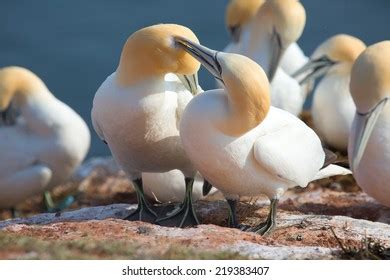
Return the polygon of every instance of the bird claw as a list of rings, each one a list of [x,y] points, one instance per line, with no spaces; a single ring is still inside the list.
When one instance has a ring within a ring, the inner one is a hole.
[[[158,223],[164,226],[173,226],[182,227],[180,228],[195,226],[199,225],[199,221],[198,220],[195,212],[192,206],[188,203],[183,203],[180,208],[170,215],[166,216],[155,221]]]

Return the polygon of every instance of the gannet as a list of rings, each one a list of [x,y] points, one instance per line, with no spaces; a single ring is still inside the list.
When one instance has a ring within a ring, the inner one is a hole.
[[[214,51],[182,37],[178,37],[176,42],[201,62],[204,67],[217,79],[223,83],[225,88],[208,91],[194,97],[184,111],[180,127],[180,134],[184,148],[197,170],[213,185],[223,192],[229,202],[236,201],[239,196],[255,196],[261,194],[267,195],[271,201],[270,213],[265,223],[251,230],[260,234],[268,233],[275,225],[277,202],[287,189],[296,186],[306,187],[310,181],[338,174],[349,174],[349,170],[334,165],[330,165],[324,168],[325,156],[320,140],[314,131],[293,115],[283,110],[270,106],[269,84],[266,74],[259,65],[250,59],[241,55]],[[229,220],[234,220],[234,208],[231,208]],[[231,225],[238,224],[233,221]]]
[[[136,189],[138,200],[138,209],[126,219],[131,220],[155,221],[156,215],[147,202],[144,195],[142,177],[142,172],[157,173],[177,169],[184,173],[186,185],[186,195],[181,209],[170,218],[181,216],[178,225],[185,226],[198,223],[192,204],[192,186],[196,172],[191,162],[183,149],[179,135],[179,125],[184,108],[198,90],[196,74],[200,66],[199,62],[181,49],[176,47],[173,37],[181,35],[197,41],[196,37],[192,31],[183,26],[171,24],[160,24],[141,29],[130,36],[124,46],[117,70],[106,79],[97,91],[93,102],[92,119],[95,130],[102,140],[107,143],[112,154],[118,165],[126,172]],[[171,78],[177,76],[182,82]]]
[[[350,76],[352,67],[355,60],[366,47],[362,41],[354,37],[344,34],[340,34],[330,38],[320,45],[314,52],[309,62],[296,72],[296,75],[307,73],[302,79],[302,83],[318,78],[324,75],[324,77],[315,89],[312,104],[311,112],[316,130],[326,144],[341,151],[347,151],[349,133],[355,113],[356,108],[349,91]]]
[[[390,207],[390,174],[389,170],[390,162],[390,106],[389,102],[390,96],[390,41],[385,41],[369,47],[358,57],[352,69],[351,76],[350,90],[353,99],[356,105],[356,112],[351,131],[349,141],[349,160],[355,177],[359,186],[368,194],[384,205]]]
[[[295,115],[297,115],[301,113],[307,92],[306,86],[302,88],[297,80],[287,74],[284,70],[279,67],[281,59],[289,46],[300,38],[304,28],[306,20],[306,16],[305,9],[298,0],[268,0],[259,8],[256,14],[253,18],[242,30],[240,39],[233,53],[241,54],[250,58],[262,66],[271,82],[271,104],[276,107],[286,110]]]
[[[42,80],[29,70],[19,67],[12,66],[0,69],[0,112],[6,111],[12,104],[12,108],[17,111],[19,116],[10,124],[5,126],[0,126],[0,208],[11,208],[33,195],[42,193],[62,183],[69,178],[85,157],[89,149],[90,141],[90,134],[87,126],[80,116],[69,107],[53,96]]]
[[[255,16],[260,7],[264,4],[265,0],[231,0],[226,7],[225,20],[226,26],[232,41],[224,50],[224,52],[239,53],[240,51],[240,36],[242,32],[247,26],[249,23]],[[280,67],[290,76],[308,62],[309,58],[305,55],[303,51],[296,42],[293,42],[286,50],[280,61]]]

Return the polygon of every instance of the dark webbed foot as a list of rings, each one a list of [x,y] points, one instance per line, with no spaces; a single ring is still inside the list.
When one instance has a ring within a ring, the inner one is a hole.
[[[270,211],[266,221],[255,227],[251,228],[250,228],[246,231],[254,232],[261,235],[269,234],[275,228],[276,224],[276,212],[278,201],[278,199],[273,199],[271,200]]]
[[[175,211],[171,214],[163,218],[158,219],[156,222],[162,225],[167,226],[187,227],[199,225],[199,222],[197,218],[196,213],[193,207],[192,200],[192,194],[194,179],[192,178],[185,178],[186,188],[186,192],[184,200],[182,204],[179,209]]]
[[[75,200],[74,196],[68,195],[70,196],[65,197],[63,200],[56,204],[53,200],[51,195],[49,191],[45,191],[43,197],[45,204],[47,212],[52,213],[59,212],[64,210],[68,208]]]
[[[151,208],[151,207],[146,199],[144,195],[142,179],[141,178],[133,181],[133,185],[134,185],[137,197],[138,202],[138,206],[136,210],[126,217],[125,216],[124,220],[133,221],[142,221],[146,222],[153,223],[156,221],[157,215]]]

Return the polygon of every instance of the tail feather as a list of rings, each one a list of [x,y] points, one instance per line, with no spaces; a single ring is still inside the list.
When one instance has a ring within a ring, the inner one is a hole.
[[[316,175],[313,180],[313,181],[322,179],[334,176],[341,175],[347,175],[352,174],[351,170],[348,169],[334,164],[331,164],[326,167],[320,170]]]

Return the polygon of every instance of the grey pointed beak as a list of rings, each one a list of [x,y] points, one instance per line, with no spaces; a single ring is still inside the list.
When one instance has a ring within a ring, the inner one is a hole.
[[[199,91],[198,74],[196,73],[192,75],[185,75],[177,74],[178,77],[187,90],[191,92],[194,96],[195,95],[199,93]]]
[[[178,46],[182,48],[200,62],[215,78],[223,83],[222,76],[222,70],[217,58],[218,52],[210,49],[199,44],[193,42],[182,37],[175,37],[175,41]]]
[[[240,39],[241,34],[241,30],[242,30],[241,26],[236,25],[234,26],[229,26],[228,29],[230,37],[233,42],[238,43]]]
[[[354,123],[355,130],[354,131],[353,139],[355,139],[354,145],[352,149],[351,165],[353,171],[356,171],[363,156],[370,137],[377,121],[381,113],[388,102],[390,98],[386,97],[380,102],[370,111],[366,113],[362,114],[357,112],[355,116]]]
[[[324,56],[317,59],[310,60],[310,61],[303,66],[292,75],[292,77],[298,80],[301,85],[304,84],[321,77],[326,74],[331,67],[336,63],[328,58],[328,57]],[[304,76],[301,79],[300,76]]]
[[[272,34],[270,42],[271,46],[270,45],[271,54],[271,58],[269,64],[268,73],[268,78],[270,82],[272,81],[275,75],[281,59],[284,52],[284,50],[281,39],[280,35],[274,30]]]

